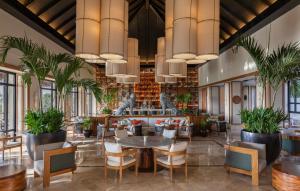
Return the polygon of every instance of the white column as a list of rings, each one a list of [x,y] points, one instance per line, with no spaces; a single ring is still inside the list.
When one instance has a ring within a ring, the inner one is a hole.
[[[230,96],[231,88],[230,83],[225,83],[224,88],[224,100],[225,98],[224,102],[225,108],[224,114],[225,116],[225,120],[230,123],[231,121],[231,111],[230,113],[231,107],[230,108],[231,104],[231,98],[230,100],[231,94]]]

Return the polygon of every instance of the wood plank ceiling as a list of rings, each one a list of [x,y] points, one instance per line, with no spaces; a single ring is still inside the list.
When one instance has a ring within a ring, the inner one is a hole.
[[[220,48],[223,49],[228,46],[240,35],[255,24],[264,17],[268,16],[292,0],[221,0],[221,10],[220,39]],[[139,39],[139,53],[143,62],[148,63],[153,62],[154,55],[156,52],[156,39],[159,37],[164,36],[164,16],[165,4],[164,0],[129,0],[129,37],[134,37]],[[58,40],[62,41],[74,51],[75,34],[76,24],[75,26],[76,10],[76,0],[2,0],[8,2],[10,5],[15,7],[19,11],[23,11],[26,15],[26,11],[31,12],[36,17],[36,21],[46,24],[48,28],[56,37],[61,36]]]

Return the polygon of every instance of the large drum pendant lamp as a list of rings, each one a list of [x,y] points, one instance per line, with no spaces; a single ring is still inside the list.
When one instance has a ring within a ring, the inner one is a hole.
[[[126,75],[126,64],[112,63],[108,61],[107,61],[105,65],[105,75],[108,77],[125,77]]]
[[[180,77],[187,77],[187,64],[184,62],[180,63],[173,63],[169,65],[169,73],[171,76]]]
[[[157,75],[157,63],[158,63],[157,59],[158,59],[157,55],[155,55],[155,82],[161,84],[165,83],[164,77],[160,76]]]
[[[117,77],[116,80],[117,83],[128,84],[140,83],[140,77]]]
[[[198,50],[197,55],[197,59],[206,60],[210,60],[217,59],[219,54],[219,49],[220,15],[220,0],[199,0],[198,3],[198,14],[197,25],[198,31],[197,42]]]
[[[138,54],[138,40],[134,38],[128,38],[128,61],[126,64],[126,76],[129,77],[138,77],[140,74],[140,58]]]
[[[168,76],[169,77],[165,77],[165,83],[168,84],[173,84],[177,83],[177,78],[176,77]]]
[[[192,59],[196,57],[197,53],[197,4],[198,0],[174,0],[174,17],[173,26],[174,24],[173,33],[173,58],[184,59]]]
[[[163,76],[161,77],[169,76],[169,65],[166,61],[165,56],[165,38],[163,37],[161,37],[157,39],[157,57],[156,61],[157,61],[156,65],[157,69],[157,76]]]
[[[101,0],[101,19],[100,23],[101,27],[100,34],[101,41],[100,42],[100,56],[108,60],[123,60],[125,51],[124,49],[127,45],[125,47],[125,38],[127,38],[125,30],[125,26],[126,8],[126,0]]]
[[[75,56],[86,59],[98,59],[100,50],[99,43],[100,45],[100,0],[76,0],[76,29]]]
[[[165,3],[165,50],[166,62],[169,63],[180,62],[184,62],[184,59],[177,59],[173,58],[173,16],[174,0],[166,0]]]

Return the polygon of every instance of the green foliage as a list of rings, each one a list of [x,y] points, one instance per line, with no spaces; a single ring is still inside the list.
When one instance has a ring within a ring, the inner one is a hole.
[[[104,103],[108,104],[107,105],[111,104],[116,97],[117,89],[112,89],[108,90],[105,94],[104,93],[102,99]]]
[[[192,95],[189,93],[187,93],[183,95],[183,103],[184,103],[188,104],[191,100],[192,99]]]
[[[279,131],[279,123],[287,119],[287,116],[283,111],[279,110],[275,110],[272,108],[256,108],[252,111],[246,110],[242,110],[240,114],[241,114],[241,119],[245,126],[245,130],[250,132],[257,133],[266,134],[270,134],[275,133]]]
[[[90,130],[92,121],[91,120],[89,117],[85,117],[87,118],[84,118],[82,125],[83,130]]]
[[[206,120],[201,120],[200,123],[200,128],[202,129],[206,129],[206,128],[208,124],[207,120],[205,119]]]
[[[177,95],[176,98],[176,102],[181,103],[183,102],[184,98],[184,94],[179,94],[181,95]]]
[[[300,97],[300,80],[293,80],[295,81],[291,81],[290,87],[291,91],[291,95],[294,97]]]
[[[182,113],[185,114],[191,114],[191,110],[187,108],[183,108],[185,109],[182,109]]]
[[[28,127],[29,134],[30,133],[37,135],[44,133],[53,133],[59,131],[63,126],[63,118],[64,116],[62,112],[54,108],[52,108],[45,112],[39,111],[31,111],[33,110],[28,111],[25,117],[25,122]]]
[[[104,107],[102,111],[103,114],[112,114],[112,110],[107,107]]]
[[[282,46],[275,49],[270,53],[266,50],[260,45],[258,44],[254,38],[248,36],[242,38],[237,41],[237,46],[242,46],[250,55],[253,59],[255,63],[259,74],[259,78],[264,90],[267,83],[270,84],[274,91],[272,102],[272,106],[274,106],[276,95],[282,82],[293,81],[300,78],[300,50],[299,43],[291,43]]]

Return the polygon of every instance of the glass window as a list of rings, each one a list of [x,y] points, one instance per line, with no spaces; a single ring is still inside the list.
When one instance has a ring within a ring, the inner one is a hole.
[[[88,116],[92,116],[93,111],[92,109],[93,103],[93,98],[92,100],[93,96],[93,95],[91,91],[91,89],[90,91],[89,89],[85,91],[85,96],[86,104],[85,102],[86,106],[86,113]]]
[[[71,94],[71,117],[78,116],[78,87],[73,87],[70,96]]]
[[[5,133],[12,132],[16,133],[16,75],[13,73],[8,72],[4,71],[0,71],[0,132]]]
[[[46,111],[50,108],[56,107],[57,106],[56,91],[55,83],[51,81],[43,81],[41,84],[41,91],[42,107],[43,111]]]
[[[300,113],[300,89],[299,89],[295,91],[291,91],[291,83],[288,83],[288,89],[289,97],[288,95],[289,100],[288,101],[289,105],[288,109],[289,107],[289,113]],[[298,80],[298,84],[300,84],[300,80]]]

